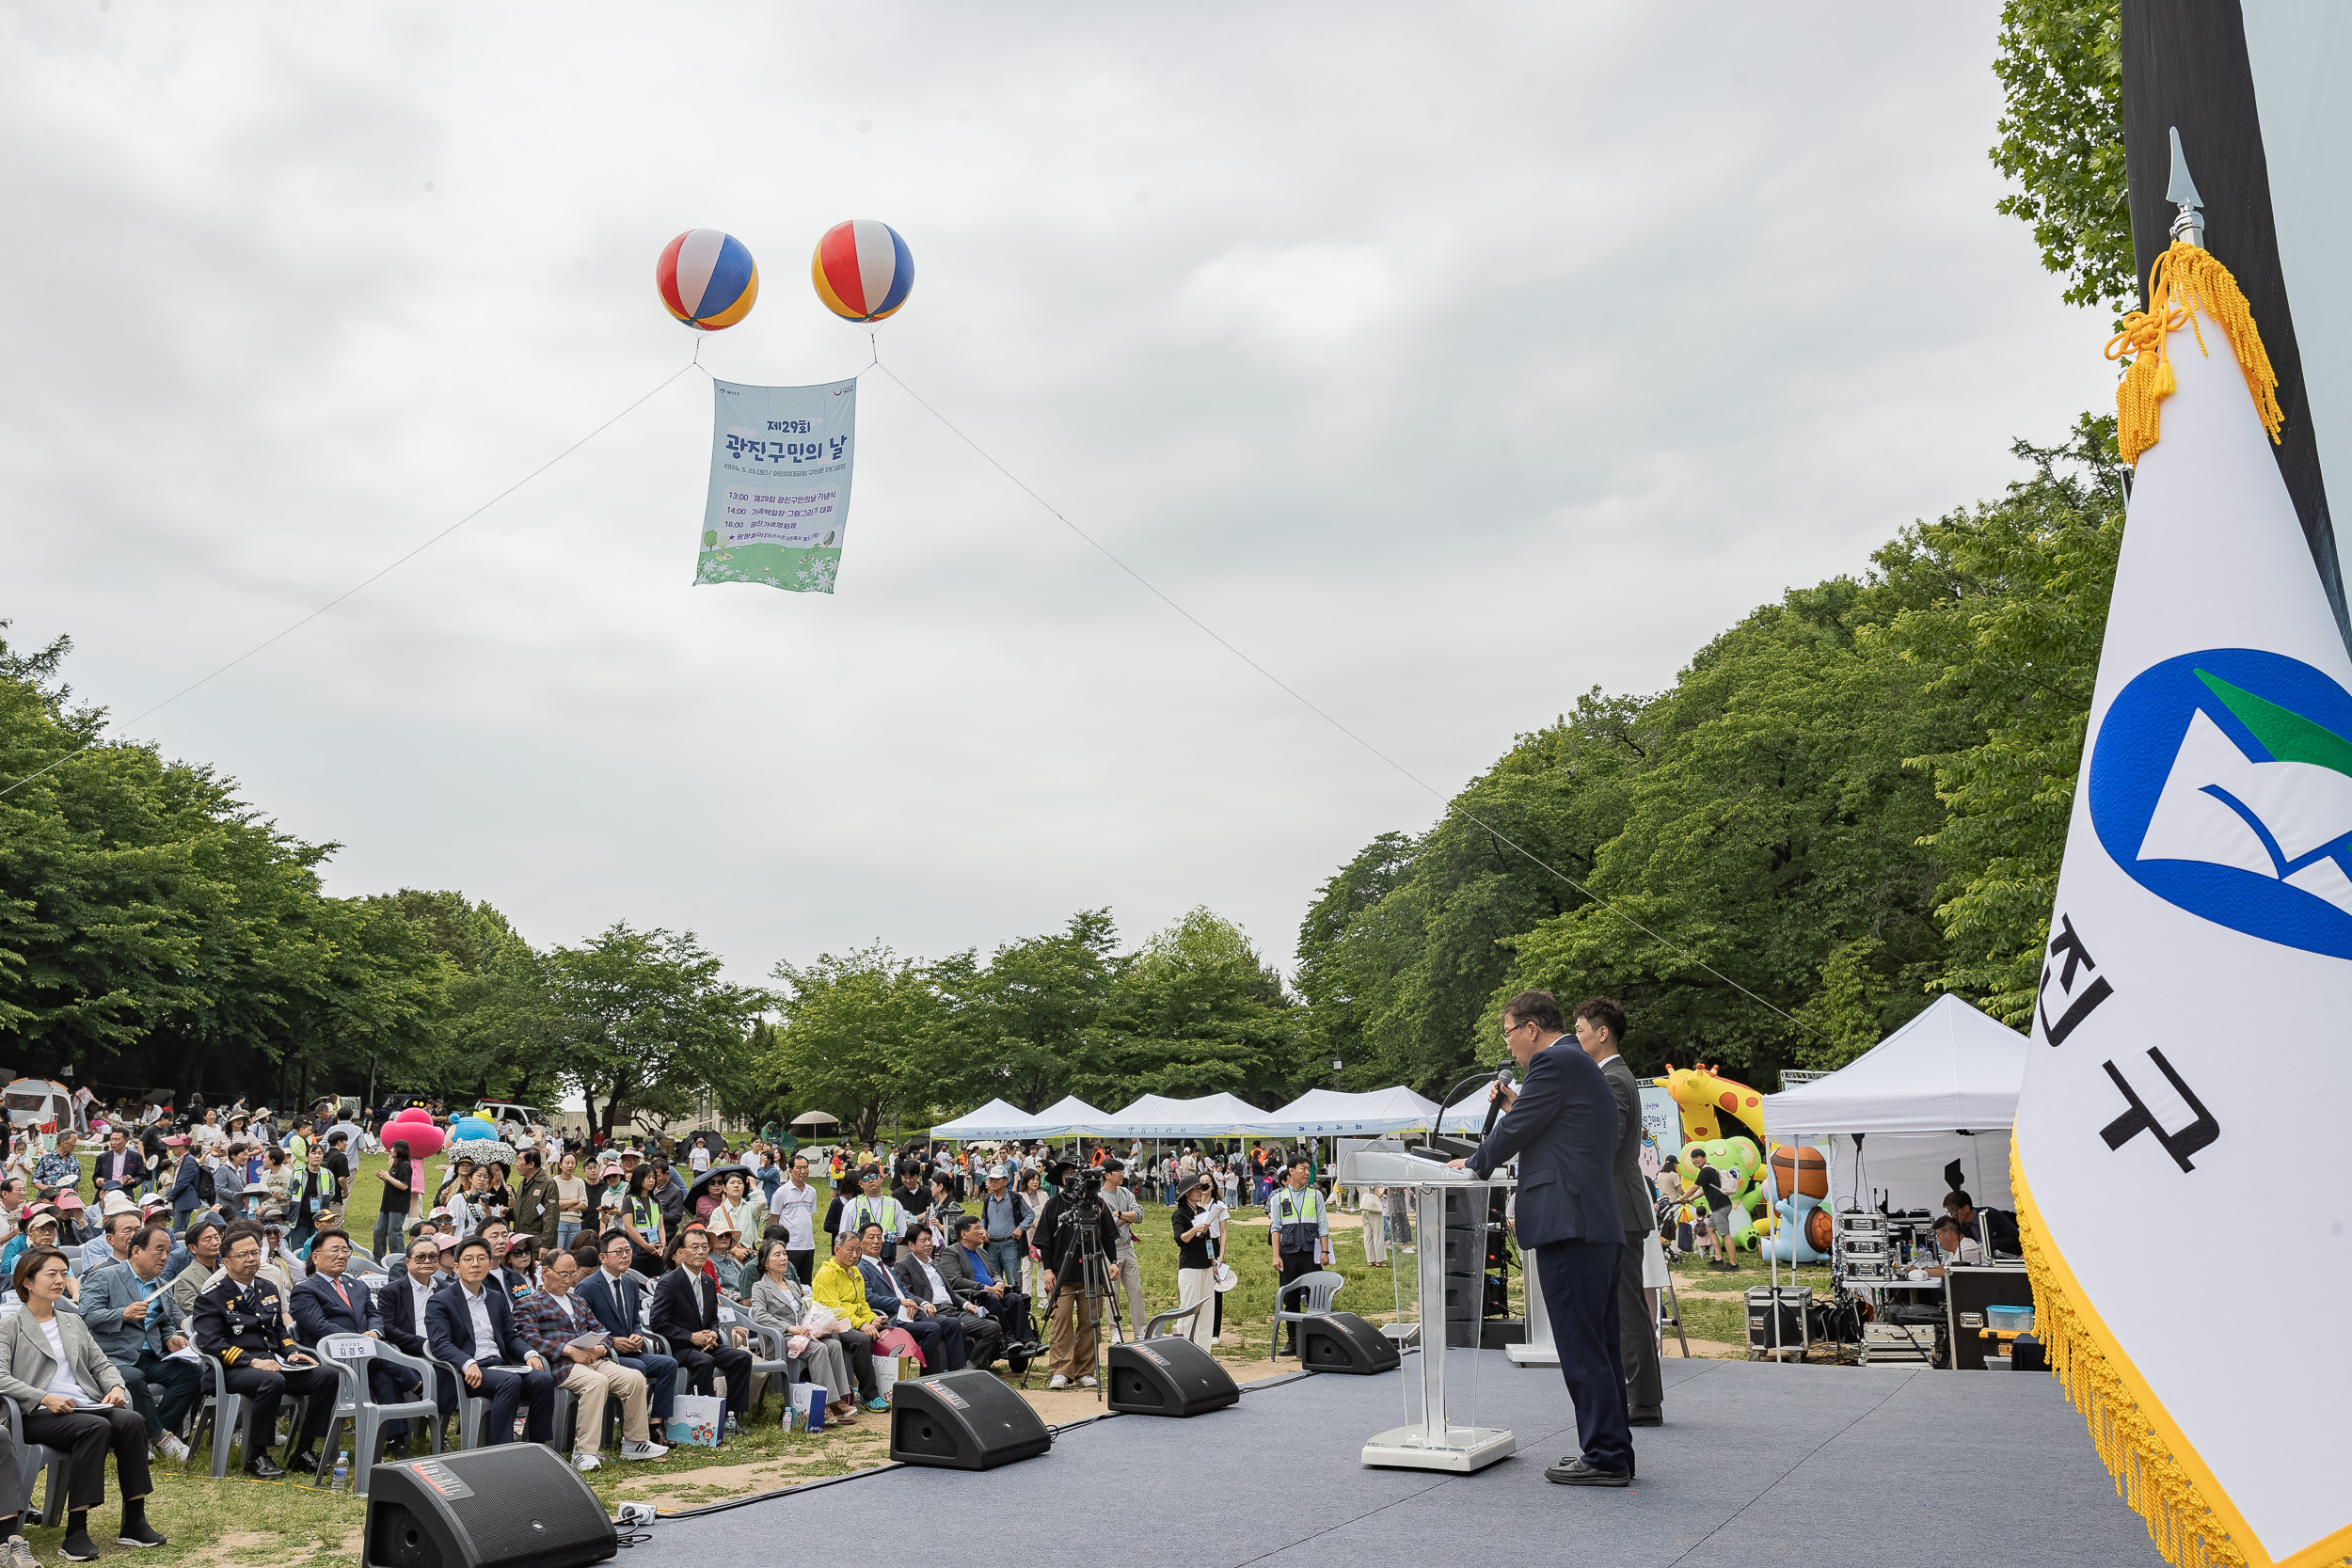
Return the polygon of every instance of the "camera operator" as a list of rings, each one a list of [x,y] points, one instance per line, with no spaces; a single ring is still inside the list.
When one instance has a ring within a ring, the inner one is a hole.
[[[1049,1387],[1096,1386],[1098,1301],[1108,1293],[1108,1275],[1089,1283],[1086,1276],[1086,1239],[1090,1235],[1102,1267],[1107,1270],[1119,1245],[1120,1227],[1100,1196],[1099,1177],[1065,1161],[1057,1162],[1048,1174],[1053,1190],[1039,1214],[1033,1235],[1042,1264],[1042,1284],[1050,1304],[1048,1341]]]

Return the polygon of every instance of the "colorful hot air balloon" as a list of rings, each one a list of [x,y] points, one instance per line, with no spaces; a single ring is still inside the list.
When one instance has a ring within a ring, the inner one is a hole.
[[[910,293],[914,275],[911,254],[903,239],[885,224],[872,220],[853,220],[835,225],[821,237],[812,261],[812,279],[818,297],[834,313],[854,322],[868,323],[885,319],[901,308]]]
[[[663,250],[657,264],[656,282],[664,305],[677,320],[699,330],[719,330],[744,320],[755,301],[758,284],[756,266],[747,247],[735,237],[716,229],[696,229],[678,235]]]

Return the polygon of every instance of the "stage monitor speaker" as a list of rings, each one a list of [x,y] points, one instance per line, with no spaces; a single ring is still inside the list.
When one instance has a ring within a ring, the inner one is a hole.
[[[1186,1338],[1163,1336],[1136,1343],[1112,1345],[1107,1352],[1108,1404],[1112,1411],[1186,1418],[1235,1404],[1240,1397],[1240,1387],[1211,1354]]]
[[[1052,1434],[1024,1397],[986,1371],[966,1370],[898,1382],[891,1395],[889,1458],[906,1465],[981,1471],[1047,1452]]]
[[[1361,1317],[1346,1312],[1335,1312],[1304,1321],[1297,1325],[1301,1366],[1310,1371],[1368,1375],[1397,1369],[1402,1363],[1397,1345]]]
[[[607,1561],[618,1553],[617,1534],[603,1507],[576,1470],[552,1449],[539,1444],[510,1444],[373,1465],[362,1535],[365,1568],[570,1568]]]

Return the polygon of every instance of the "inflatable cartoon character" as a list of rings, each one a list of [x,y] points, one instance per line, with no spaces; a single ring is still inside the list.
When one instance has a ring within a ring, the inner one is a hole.
[[[1832,1229],[1830,1212],[1825,1205],[1829,1191],[1829,1173],[1821,1151],[1807,1146],[1774,1145],[1771,1151],[1763,1185],[1777,1221],[1765,1252],[1781,1261],[1793,1263],[1821,1261],[1828,1259]]]
[[[1679,1106],[1688,1138],[1699,1142],[1727,1138],[1743,1138],[1754,1145],[1759,1160],[1765,1148],[1760,1091],[1722,1076],[1717,1070],[1701,1065],[1676,1070],[1669,1062],[1665,1082],[1669,1093]]]
[[[1762,1163],[1759,1148],[1742,1136],[1695,1141],[1686,1144],[1677,1163],[1677,1170],[1688,1188],[1697,1191],[1697,1172],[1701,1157],[1720,1173],[1723,1191],[1733,1206],[1731,1239],[1735,1246],[1752,1249],[1757,1244],[1754,1223],[1763,1199],[1755,1182]]]

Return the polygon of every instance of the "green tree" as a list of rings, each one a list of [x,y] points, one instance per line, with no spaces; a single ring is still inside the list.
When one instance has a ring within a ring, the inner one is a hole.
[[[2002,199],[1997,209],[2030,224],[2046,267],[2069,279],[2064,297],[2069,303],[2124,310],[2137,294],[2122,128],[2121,6],[2118,0],[2004,0],[1995,67],[2005,96],[1991,158],[2021,188]]]
[[[2063,448],[2014,447],[2034,471],[1996,500],[1917,529],[1915,546],[1942,563],[1947,591],[1895,621],[1887,641],[1920,672],[1924,701],[1975,715],[1975,743],[1919,756],[1913,765],[1931,773],[1948,819],[1929,839],[1947,871],[1937,913],[1948,938],[1947,957],[1933,984],[1977,1000],[1996,1017],[2022,1028],[2028,1021],[2085,743],[2089,708],[2124,526],[2123,490],[2111,417],[2085,418]]]
[[[561,1078],[581,1089],[593,1122],[610,1136],[623,1106],[664,1117],[684,1116],[707,1088],[724,1096],[738,1075],[751,1069],[746,1044],[751,1023],[773,1003],[766,991],[723,981],[721,960],[702,947],[691,931],[636,930],[622,921],[579,947],[556,947],[548,956]]]
[[[1512,963],[1503,942],[1587,899],[1565,877],[1587,882],[1599,847],[1619,832],[1628,807],[1623,781],[1654,743],[1645,731],[1646,702],[1591,691],[1556,724],[1520,739],[1453,802],[1442,819],[1417,842],[1383,834],[1325,888],[1301,927],[1299,987],[1308,1003],[1306,1031],[1315,1058],[1337,1056],[1370,1077],[1440,1093],[1483,1047],[1475,1041],[1488,999]]]
[[[1071,1090],[1105,1109],[1115,1109],[1145,1092],[1183,1098],[1224,1091],[1263,1103],[1288,1098],[1302,1077],[1300,1016],[1283,988],[1279,974],[1262,959],[1241,928],[1203,907],[1195,909],[1116,965],[1111,993],[1072,1074]]]
[[[336,847],[285,835],[211,768],[165,760],[152,748],[103,742],[103,711],[75,705],[56,675],[71,644],[63,639],[33,654],[16,654],[0,639],[0,1029],[16,1036],[19,1068],[200,1089],[208,1073],[257,1092],[290,1068],[348,1077],[376,1053],[415,1049],[438,1001],[442,965],[403,929],[321,893],[316,868]]]
[[[1517,960],[1488,1000],[1480,1033],[1498,1031],[1501,1001],[1522,987],[1616,995],[1639,1022],[1629,1034],[1628,1055],[1643,1066],[1703,1055],[1769,1084],[1812,1032],[1791,1015],[1814,994],[1835,955],[1867,953],[1877,1028],[1892,1027],[1926,1002],[1922,985],[1942,956],[1933,910],[1942,870],[1925,838],[1944,816],[1928,780],[1904,767],[1907,757],[1969,741],[1964,720],[1919,700],[1917,675],[1879,635],[1895,613],[1934,593],[1937,577],[1914,550],[1889,550],[1866,580],[1834,579],[1759,610],[1705,649],[1643,716],[1651,750],[1624,774],[1625,825],[1597,852],[1589,884],[1617,907],[1586,904],[1545,922],[1511,942]]]
[[[489,1098],[538,1101],[556,1085],[557,1002],[550,992],[548,964],[494,907],[453,891],[406,890],[372,897],[370,904],[406,922],[444,961],[448,976],[444,1005],[435,1017],[430,1036],[417,1049],[382,1060],[381,1072],[403,1080],[404,1088],[434,1091],[453,1101]]]
[[[951,1006],[925,965],[877,944],[844,955],[823,954],[807,966],[778,962],[772,974],[787,989],[776,1004],[784,1017],[764,1069],[770,1082],[788,1085],[799,1110],[826,1110],[861,1143],[872,1138],[889,1113],[899,1107],[927,1110],[936,1084],[926,1067],[937,1058]]]
[[[1039,1111],[1070,1091],[1073,1067],[1086,1056],[1090,1036],[1110,995],[1118,934],[1108,909],[1079,911],[1061,931],[998,946],[983,971],[961,961],[954,1034],[961,1070],[942,1079],[942,1090],[974,1105],[998,1096],[1029,1112]]]

